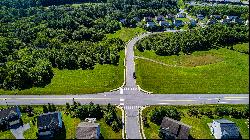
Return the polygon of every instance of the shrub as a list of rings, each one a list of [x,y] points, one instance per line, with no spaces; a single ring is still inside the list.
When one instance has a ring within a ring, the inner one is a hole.
[[[216,107],[216,112],[215,110],[216,114],[217,115],[221,117],[225,115],[226,116],[230,115],[231,112],[229,111],[232,109],[226,106],[219,106],[221,107]]]
[[[156,108],[150,112],[150,121],[155,123],[156,124],[160,125],[164,117],[166,116],[168,117],[179,121],[181,118],[181,112],[180,112],[174,107],[159,107],[161,108]]]

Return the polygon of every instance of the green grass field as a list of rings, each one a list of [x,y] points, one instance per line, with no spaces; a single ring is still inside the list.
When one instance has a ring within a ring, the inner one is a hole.
[[[175,55],[171,56],[160,56],[156,55],[153,51],[147,51],[143,52],[136,51],[136,56],[141,56],[152,59],[161,62],[172,66],[165,66],[157,63],[142,59],[136,59],[137,84],[143,89],[156,93],[164,94],[167,93],[183,93],[187,94],[194,93],[214,93],[212,94],[221,93],[249,93],[249,55],[235,51],[224,48],[218,50],[214,49],[209,51],[203,51],[195,52],[191,55],[184,55],[182,54],[178,56]]]
[[[243,43],[241,44],[237,44],[233,46],[233,49],[239,52],[244,53],[248,53],[249,55],[249,43]]]
[[[54,76],[50,84],[49,84],[43,88],[34,88],[18,91],[8,91],[0,90],[0,95],[3,94],[15,94],[16,92],[19,94],[30,94],[35,95],[42,94],[40,95],[48,94],[52,95],[59,94],[80,94],[97,93],[111,90],[117,88],[121,86],[124,80],[124,64],[123,66],[124,60],[124,51],[120,51],[120,59],[119,64],[118,66],[110,65],[106,65],[108,64],[103,65],[97,64],[94,69],[95,70],[63,70],[53,69],[54,73]]]
[[[134,37],[142,33],[147,32],[143,29],[138,27],[136,28],[127,28],[123,27],[122,29],[113,34],[107,34],[107,38],[119,38],[123,40],[125,42],[127,42]]]
[[[209,133],[211,133],[207,124],[208,123],[210,123],[214,120],[205,116],[200,117],[202,118],[190,117],[188,114],[187,116],[187,112],[190,107],[188,106],[177,106],[177,109],[182,111],[184,115],[181,118],[181,122],[190,126],[191,126],[190,135],[195,139],[214,139],[214,137]],[[160,126],[155,124],[152,122],[150,122],[149,116],[148,112],[158,106],[152,106],[143,110],[143,116],[148,116],[149,127],[144,127],[144,132],[147,139],[160,139],[159,135],[158,137],[159,131],[158,131],[160,127]],[[236,124],[239,128],[243,139],[249,139],[249,130],[246,123],[246,119],[237,119],[227,116],[222,117],[232,121],[236,123]],[[210,106],[206,105],[202,105],[196,108],[205,108],[209,107],[213,108],[214,105]],[[241,107],[245,105],[230,105],[228,106],[233,106],[237,107],[237,106]],[[219,119],[221,118],[217,116],[216,115],[214,119]]]
[[[36,117],[43,112],[42,107],[43,106],[33,106],[34,111],[34,116],[32,117],[28,117],[26,113],[22,113],[22,119],[24,124],[25,124],[29,123],[31,128],[24,132],[24,135],[25,139],[37,139],[36,132],[38,132],[37,125],[36,126],[37,121],[34,125],[32,122],[33,119],[37,120],[36,119]],[[70,115],[65,115],[62,107],[65,107],[63,106],[57,106],[62,114],[62,119],[64,123],[66,130],[66,139],[75,139],[76,135],[76,129],[78,125],[81,121],[79,118],[71,118]],[[100,129],[102,136],[106,139],[122,139],[122,130],[121,130],[118,132],[117,133],[112,130],[111,126],[109,126],[106,124],[104,119],[103,118],[100,120],[96,122],[100,124]],[[8,131],[0,132],[0,139],[15,139],[15,138],[10,131],[9,129]],[[119,117],[122,117],[121,110],[117,108],[117,113]]]

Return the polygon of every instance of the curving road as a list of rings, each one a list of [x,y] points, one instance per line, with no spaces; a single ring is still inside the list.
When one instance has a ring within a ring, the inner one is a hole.
[[[155,33],[146,33],[132,39],[127,45],[126,50],[126,63],[125,61],[126,69],[126,78],[124,87],[117,91],[100,93],[96,94],[70,95],[0,95],[0,105],[41,105],[49,103],[52,103],[56,105],[63,105],[67,102],[71,104],[73,103],[73,99],[83,104],[87,104],[91,101],[96,104],[106,105],[106,104],[110,103],[114,105],[120,105],[125,111],[125,131],[127,139],[141,139],[139,120],[139,109],[141,106],[154,105],[180,105],[203,104],[249,104],[249,94],[146,94],[143,92],[138,90],[135,79],[133,79],[133,72],[135,71],[134,58],[134,46],[137,41],[142,38],[151,34],[157,34]],[[172,30],[169,32],[176,32],[176,30]]]

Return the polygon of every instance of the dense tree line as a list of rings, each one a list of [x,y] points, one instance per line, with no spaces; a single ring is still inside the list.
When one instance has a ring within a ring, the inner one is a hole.
[[[189,6],[188,5],[187,10],[191,15],[196,16],[197,14],[201,14],[205,16],[216,15],[221,15],[223,16],[228,15],[241,17],[242,19],[247,20],[249,17],[249,7],[238,6],[230,5],[218,5],[214,6]]]
[[[12,90],[13,89],[23,89],[30,88],[35,86],[42,87],[48,84],[53,76],[52,67],[62,69],[93,69],[96,64],[112,64],[117,65],[119,61],[119,53],[124,47],[124,42],[119,39],[107,39],[105,34],[113,33],[121,28],[119,20],[125,18],[131,21],[125,26],[130,27],[132,24],[135,28],[136,21],[132,18],[137,17],[141,19],[145,16],[152,16],[160,14],[173,13],[177,12],[177,5],[175,0],[167,1],[155,0],[151,1],[137,0],[135,1],[129,0],[44,0],[1,0],[0,5],[0,88]],[[82,5],[74,6],[68,4],[84,2]]]
[[[235,44],[241,42],[248,42],[249,38],[249,28],[248,26],[240,25],[234,25],[230,26],[218,24],[215,24],[202,29],[185,31],[186,32],[178,32],[174,33],[160,34],[152,35],[141,40],[137,42],[136,47],[139,51],[150,50],[154,50],[157,55],[177,55],[181,52],[186,53],[184,54],[189,54],[195,51],[206,50],[208,50],[214,48],[223,47]]]
[[[118,132],[121,128],[122,130],[122,122],[121,118],[117,116],[116,109],[116,107],[110,104],[107,105],[107,107],[100,107],[99,104],[94,104],[91,102],[87,105],[82,105],[78,102],[75,102],[74,100],[73,105],[68,105],[70,104],[66,103],[65,113],[68,115],[69,115],[74,118],[78,118],[82,120],[84,120],[87,118],[95,118],[98,120],[104,118],[105,122],[110,126],[111,126],[113,131]],[[45,108],[47,107],[44,107],[45,111],[46,111],[50,110]]]

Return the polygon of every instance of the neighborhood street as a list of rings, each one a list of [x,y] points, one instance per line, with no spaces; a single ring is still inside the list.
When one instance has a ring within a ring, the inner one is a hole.
[[[142,38],[153,33],[146,33],[133,39],[127,44],[126,51],[126,71],[125,84],[123,88],[119,90],[111,92],[107,92],[95,94],[64,95],[0,95],[0,105],[41,105],[49,103],[52,103],[56,105],[63,105],[67,102],[72,105],[73,99],[78,102],[82,104],[87,104],[92,101],[93,103],[102,105],[106,105],[109,103],[123,107],[125,111],[125,130],[127,139],[141,139],[139,120],[139,109],[141,106],[156,105],[180,105],[203,104],[249,104],[249,94],[148,94],[143,92],[139,90],[136,84],[136,79],[133,78],[133,72],[135,72],[134,55],[134,46],[137,41]]]

